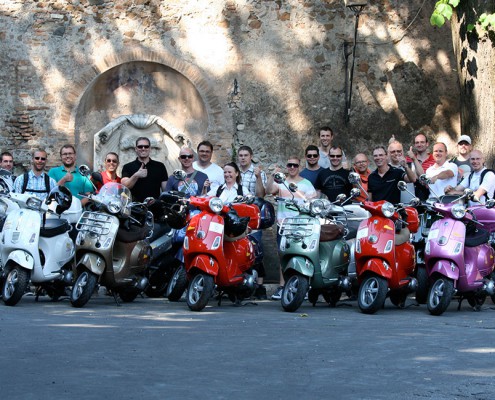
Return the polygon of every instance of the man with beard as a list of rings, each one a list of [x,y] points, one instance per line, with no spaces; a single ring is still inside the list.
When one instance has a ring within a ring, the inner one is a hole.
[[[310,181],[314,186],[316,182],[316,179],[319,173],[323,168],[318,164],[319,158],[319,150],[317,146],[313,145],[308,145],[305,151],[306,161],[306,167],[300,172],[300,176]]]
[[[29,193],[42,200],[45,200],[50,191],[57,186],[57,182],[44,171],[46,165],[47,155],[46,151],[40,149],[33,152],[32,159],[32,165],[31,170],[17,177],[14,183],[13,191],[16,193]]]
[[[53,167],[47,174],[56,181],[58,185],[67,187],[73,195],[81,200],[82,206],[89,200],[81,196],[94,192],[94,187],[87,177],[81,175],[76,164],[76,151],[74,146],[70,144],[66,144],[61,147],[60,154],[63,166]]]
[[[387,152],[384,146],[378,146],[373,151],[373,159],[377,168],[369,175],[368,184],[369,200],[374,201],[385,200],[393,204],[396,204],[400,202],[401,193],[397,186],[398,182],[402,180],[408,183],[415,181],[415,174],[403,159],[403,166],[404,170],[396,168],[388,164]]]

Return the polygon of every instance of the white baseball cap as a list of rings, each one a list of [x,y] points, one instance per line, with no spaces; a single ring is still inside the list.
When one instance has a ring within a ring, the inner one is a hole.
[[[458,145],[461,142],[465,141],[466,142],[470,144],[471,145],[472,143],[471,138],[467,135],[461,135],[458,141]]]

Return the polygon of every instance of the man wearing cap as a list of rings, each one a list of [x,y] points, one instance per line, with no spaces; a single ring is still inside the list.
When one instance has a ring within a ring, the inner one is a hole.
[[[471,138],[467,135],[461,135],[458,141],[457,147],[458,155],[452,158],[450,161],[458,166],[459,170],[458,176],[458,180],[461,181],[464,175],[469,175],[472,169],[470,162],[470,154],[472,150],[472,143]]]

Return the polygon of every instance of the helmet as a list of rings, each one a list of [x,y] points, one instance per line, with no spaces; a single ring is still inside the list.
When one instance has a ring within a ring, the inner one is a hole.
[[[240,217],[234,209],[230,209],[224,216],[225,226],[225,235],[229,237],[237,237],[241,235],[246,232],[250,218],[248,217]]]
[[[260,222],[259,229],[265,229],[270,227],[274,225],[275,219],[275,211],[274,206],[270,202],[263,199],[264,198],[257,197],[253,204],[257,205],[260,211],[260,216],[261,220]]]
[[[69,189],[64,186],[58,186],[53,188],[48,195],[46,200],[46,204],[50,205],[52,202],[56,202],[57,204],[55,211],[59,215],[70,208],[72,201],[72,195]]]

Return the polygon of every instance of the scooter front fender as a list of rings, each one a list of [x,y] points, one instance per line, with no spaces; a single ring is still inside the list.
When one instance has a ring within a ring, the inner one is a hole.
[[[378,258],[371,258],[366,261],[360,270],[358,275],[363,276],[364,273],[369,271],[383,277],[389,281],[392,277],[392,266],[391,266],[383,260]]]
[[[448,260],[437,260],[433,265],[429,272],[429,277],[436,273],[438,273],[446,277],[455,281],[459,279],[459,269],[457,265],[453,262]]]
[[[287,272],[290,270],[294,270],[303,275],[311,278],[314,274],[315,269],[313,263],[307,258],[300,256],[294,256],[289,259],[286,265],[283,270],[284,277],[286,277]]]
[[[214,258],[205,254],[201,254],[194,257],[194,258],[189,266],[186,266],[188,274],[195,269],[201,270],[202,271],[209,275],[217,277],[220,267],[218,261]]]
[[[34,270],[34,258],[28,252],[21,250],[13,250],[9,255],[7,259],[6,264],[7,266],[11,262],[15,263],[19,265],[23,268],[30,270]]]
[[[104,258],[99,255],[92,253],[85,253],[79,261],[77,265],[77,269],[80,270],[81,266],[82,266],[96,275],[101,276],[105,269],[106,264]]]

